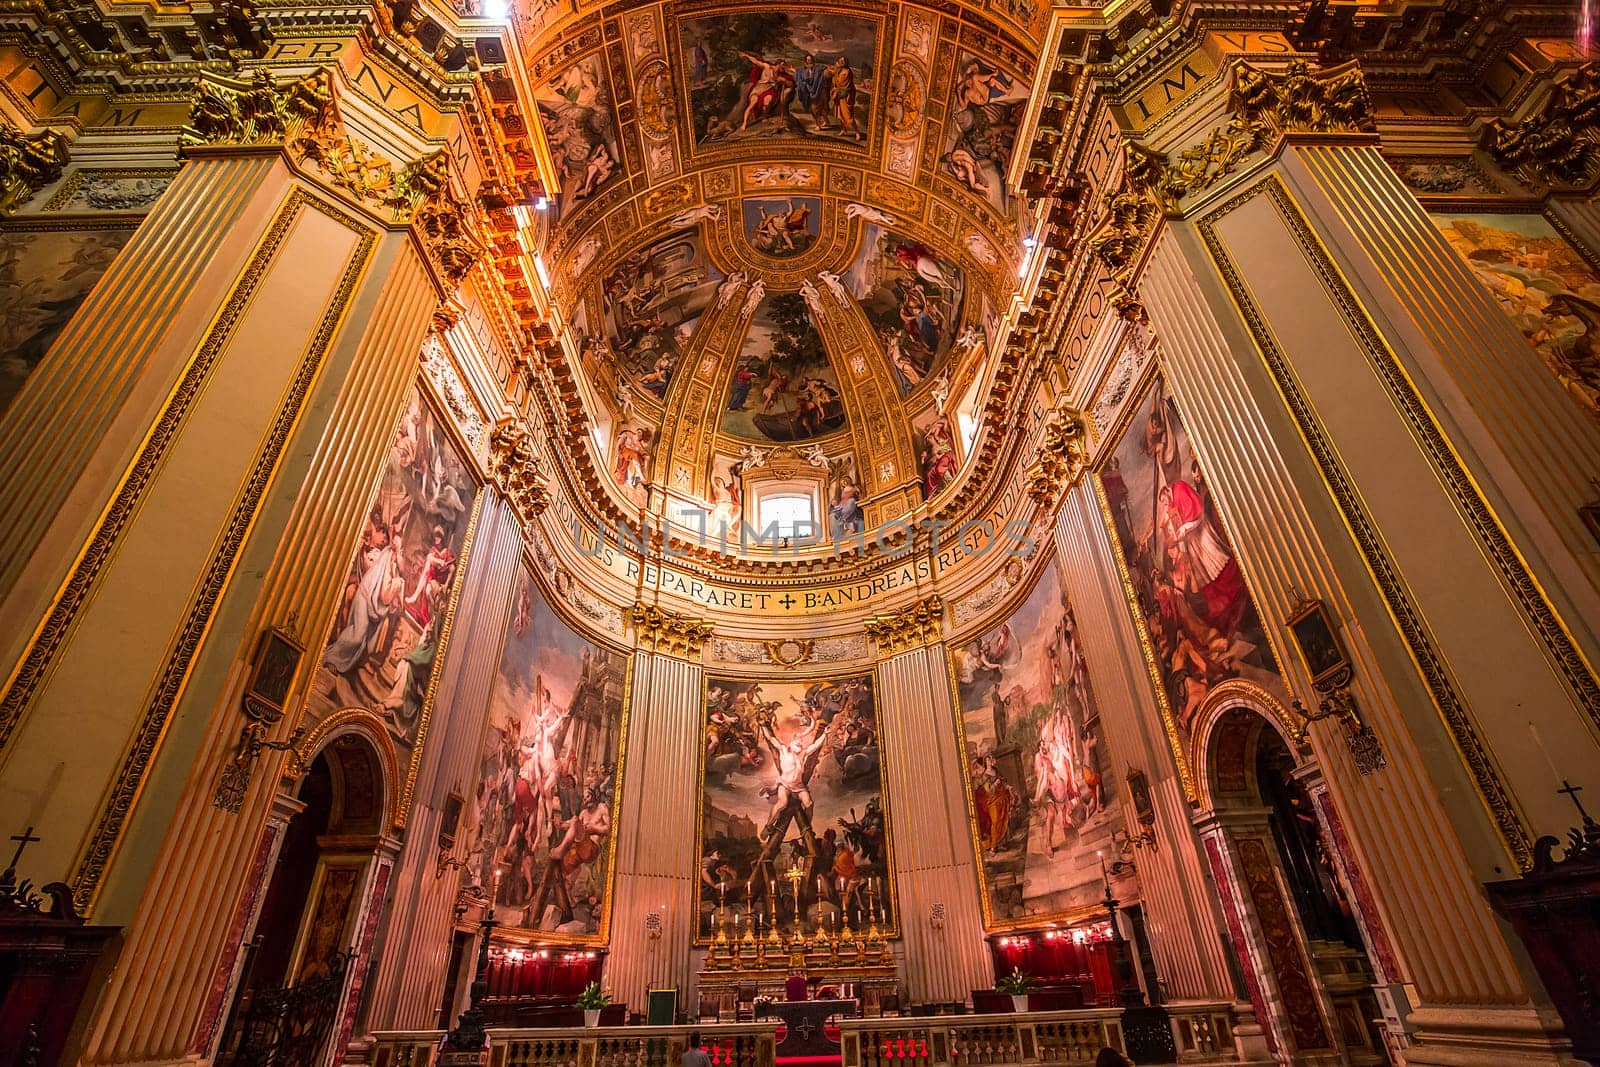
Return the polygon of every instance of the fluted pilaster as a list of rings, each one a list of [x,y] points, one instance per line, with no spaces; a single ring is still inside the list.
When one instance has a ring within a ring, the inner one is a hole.
[[[0,517],[0,652],[9,666],[27,638],[161,407],[210,322],[187,299],[193,292],[224,292],[234,285],[276,204],[271,196],[256,195],[271,170],[271,160],[256,157],[219,160],[206,167],[185,167],[111,264],[0,420],[0,492],[11,503]]]
[[[1375,148],[1304,146],[1290,153],[1284,164],[1284,175],[1334,253],[1344,255],[1347,273],[1385,333],[1431,409],[1563,619],[1592,661],[1600,652],[1600,554],[1577,509],[1596,497],[1592,478],[1600,466],[1600,421],[1573,400],[1473,271],[1449,243]],[[1574,208],[1573,214],[1586,221],[1588,212]]]
[[[911,1002],[965,1002],[973,988],[986,988],[993,982],[992,967],[984,934],[958,735],[958,717],[945,645],[939,643],[911,648],[878,663],[875,701],[880,721],[883,762],[903,946],[906,992]],[[945,917],[937,927],[932,918],[934,904],[944,904]]]
[[[127,929],[118,964],[102,992],[86,1037],[85,1062],[134,1062],[202,1054],[213,1040],[253,905],[271,865],[255,863],[283,757],[270,753],[258,763],[242,809],[235,815],[211,805],[217,774],[236,749],[243,720],[238,704],[261,629],[291,623],[314,652],[334,609],[354,542],[438,293],[414,247],[401,232],[380,233],[297,186],[281,167],[264,177],[251,171],[253,197],[209,258],[195,249],[188,256],[216,264],[239,242],[251,263],[234,282],[131,294],[142,311],[122,314],[123,325],[168,322],[159,352],[188,342],[196,364],[210,351],[216,363],[121,537],[121,548],[74,627],[6,753],[6,779],[28,787],[27,767],[71,750],[68,766],[110,777],[85,744],[84,706],[121,718],[92,728],[120,763],[118,782],[143,782],[138,806],[83,814],[108,861],[78,868],[80,887],[96,898],[95,917]],[[211,158],[192,162],[137,237],[159,247],[179,241],[220,192],[204,172],[235,173],[238,160]],[[100,314],[92,302],[120,299],[104,284],[63,336],[72,337]],[[291,365],[317,357],[294,410]],[[170,696],[143,694],[154,673],[178,679]],[[109,428],[148,418],[131,398]],[[233,451],[257,449],[254,471],[246,481]],[[78,703],[70,721],[43,714],[67,698]],[[260,494],[241,530],[238,501]],[[87,702],[71,688],[86,684],[99,691]],[[108,692],[107,677],[139,692]],[[98,804],[103,784],[82,794]],[[199,333],[187,335],[178,326],[193,321]],[[198,601],[181,608],[193,585]],[[288,735],[293,716],[274,735]]]
[[[620,818],[616,819],[617,845],[610,942],[605,978],[612,996],[642,1011],[648,989],[676,988],[687,998],[690,986],[691,946],[696,924],[697,860],[692,847],[696,814],[704,676],[701,665],[642,649],[634,654]],[[658,912],[662,920],[660,938],[646,936],[646,918]]]
[[[1424,1003],[1463,1002],[1502,1006],[1507,1033],[1524,1037],[1525,981],[1477,886],[1479,879],[1512,874],[1518,818],[1506,794],[1476,795],[1497,782],[1497,765],[1457,748],[1497,716],[1508,755],[1526,746],[1527,727],[1502,710],[1565,697],[1448,501],[1358,342],[1361,326],[1313,268],[1274,197],[1263,193],[1229,204],[1209,230],[1176,224],[1153,253],[1141,287],[1164,349],[1167,376],[1230,530],[1247,580],[1293,687],[1306,692],[1303,665],[1283,624],[1302,597],[1321,598],[1340,627],[1355,669],[1352,692],[1388,756],[1384,770],[1360,775],[1337,727],[1326,722],[1312,729],[1316,756],[1375,896],[1376,915],[1397,944],[1398,968]]]
[[[486,717],[521,560],[522,546],[517,518],[500,497],[488,497],[480,518],[471,562],[462,583],[450,654],[440,674],[427,752],[422,763],[382,940],[364,1030],[425,1029],[435,1026],[447,975],[455,923],[454,909],[462,881],[461,868],[441,867],[438,837],[447,797],[453,792],[462,798],[464,807],[473,804],[481,773],[480,765]],[[457,861],[470,814],[464,810],[458,832]]]
[[[1177,999],[1232,999],[1237,996],[1220,933],[1220,917],[1207,886],[1206,871],[1190,821],[1190,811],[1154,697],[1148,669],[1129,616],[1128,599],[1119,578],[1118,566],[1094,488],[1085,482],[1068,494],[1054,530],[1059,564],[1073,606],[1111,761],[1106,788],[1121,791],[1130,768],[1145,771],[1156,816],[1154,842],[1138,851],[1136,860],[1153,955],[1168,996]]]

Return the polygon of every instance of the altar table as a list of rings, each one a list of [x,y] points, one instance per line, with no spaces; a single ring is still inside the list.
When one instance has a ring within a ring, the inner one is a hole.
[[[765,1014],[774,1015],[783,1020],[786,1030],[784,1039],[776,1048],[777,1057],[827,1056],[839,1053],[841,1046],[828,1038],[825,1031],[826,1020],[831,1016],[855,1017],[857,1001],[833,998],[833,1000],[779,1001],[766,1005]]]

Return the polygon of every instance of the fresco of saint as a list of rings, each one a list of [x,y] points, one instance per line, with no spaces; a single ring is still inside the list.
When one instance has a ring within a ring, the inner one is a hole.
[[[582,639],[554,613],[526,571],[522,572],[491,698],[477,790],[468,870],[471,884],[496,897],[499,921],[515,928],[583,940],[603,933],[611,886],[612,829],[622,757],[623,701],[627,669],[627,657]]]
[[[1168,701],[1181,733],[1187,738],[1195,715],[1214,686],[1232,678],[1245,678],[1281,695],[1283,687],[1278,668],[1215,503],[1176,406],[1162,377],[1157,376],[1140,402],[1131,425],[1099,475],[1138,602],[1159,659]]]
[[[1005,622],[953,652],[963,718],[969,789],[983,879],[985,913],[991,927],[1068,916],[1094,906],[1104,893],[1099,853],[1114,855],[1120,849],[1116,794],[1106,783],[1109,766],[1076,622],[1053,562],[1045,568],[1030,596]]]
[[[370,507],[309,698],[308,713],[316,717],[346,706],[372,709],[383,717],[402,752],[416,742],[420,715],[437,654],[440,630],[459,571],[476,484],[420,392],[412,388],[391,444],[377,493]]]
[[[822,340],[801,297],[795,293],[764,296],[754,313],[728,391],[721,427],[723,432],[749,440],[784,442],[805,440],[843,429],[847,415],[838,382]]]
[[[995,67],[980,57],[964,52],[960,55],[942,164],[945,172],[967,189],[983,198],[1002,213],[1008,205],[1005,181],[1018,129],[1027,101],[1027,86],[1022,80]]]
[[[882,930],[894,921],[889,876],[891,867],[874,694],[870,675],[808,682],[757,682],[720,678],[708,680],[704,725],[704,767],[701,794],[700,936],[709,938],[724,921],[734,937],[736,920],[764,935],[777,923],[781,933],[831,931],[846,923],[864,931],[874,920]],[[788,870],[799,870],[799,881],[784,878]]]
[[[877,63],[878,22],[824,11],[798,15],[775,10],[684,19],[682,27],[686,64],[690,72],[690,102],[697,145],[780,135],[866,143],[871,113],[871,88]]]
[[[707,257],[698,230],[674,234],[651,244],[625,258],[601,280],[601,291],[606,337],[621,368],[639,386],[661,399],[700,319],[714,297],[722,277]]]
[[[577,205],[592,198],[609,183],[622,175],[622,158],[603,58],[596,53],[584,57],[555,73],[535,90],[535,99],[544,134],[562,185],[556,209],[563,218]]]
[[[842,279],[876,330],[902,397],[939,374],[960,333],[966,293],[966,277],[958,266],[935,255],[925,244],[870,223],[866,228],[862,249]]]

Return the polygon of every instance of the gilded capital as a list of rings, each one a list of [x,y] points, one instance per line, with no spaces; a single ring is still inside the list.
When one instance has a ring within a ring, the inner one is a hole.
[[[279,86],[268,69],[259,69],[248,83],[234,83],[204,75],[197,81],[191,101],[189,122],[182,132],[180,143],[185,147],[208,145],[250,147],[281,145],[299,128],[317,129],[333,121],[333,88],[330,68],[320,68],[298,79]]]
[[[507,418],[496,424],[489,436],[489,474],[524,526],[543,512],[551,500],[546,480],[535,466],[535,452],[532,438],[517,419]]]
[[[1068,405],[1063,395],[1047,415],[1035,461],[1025,473],[1025,482],[1030,498],[1046,507],[1051,507],[1080,480],[1088,465],[1088,455],[1085,420],[1080,412]]]
[[[39,190],[60,178],[68,157],[66,138],[49,129],[31,137],[9,123],[0,121],[0,216],[10,216]]]
[[[1508,122],[1496,118],[1484,130],[1484,147],[1501,166],[1544,184],[1583,184],[1591,176],[1600,139],[1600,112],[1595,103],[1600,100],[1600,62],[1591,62],[1574,70],[1567,79],[1554,85],[1543,106],[1519,122]]]
[[[892,654],[937,642],[942,638],[943,602],[939,595],[929,595],[904,609],[891,613],[875,616],[866,622],[866,631],[876,644],[879,652]]]
[[[698,657],[706,640],[711,636],[714,627],[706,620],[674,612],[651,605],[636,603],[630,611],[629,618],[641,647],[660,653],[685,657]]]
[[[1318,72],[1306,61],[1296,59],[1280,70],[1268,70],[1241,60],[1236,62],[1229,109],[1235,119],[1247,124],[1260,122],[1281,133],[1369,133],[1375,129],[1370,96],[1359,64],[1353,60]]]

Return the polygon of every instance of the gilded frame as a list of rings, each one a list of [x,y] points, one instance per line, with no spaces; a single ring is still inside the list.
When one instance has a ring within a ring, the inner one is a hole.
[[[894,859],[894,816],[889,786],[888,759],[884,737],[882,714],[878,712],[879,740],[879,785],[886,830],[884,863],[887,884],[886,897],[893,902],[892,919],[880,927],[884,941],[899,939],[902,931],[902,903],[898,896],[897,875]],[[880,706],[882,689],[875,667],[852,670],[791,671],[786,673],[761,672],[740,675],[739,681],[790,685],[863,677],[871,680],[875,712]],[[694,856],[697,867],[704,854],[705,787],[706,758],[705,745],[697,743]],[[701,671],[701,689],[697,725],[702,731],[706,720],[710,689],[714,673],[718,681],[728,680],[728,671],[704,667]],[[699,917],[700,883],[698,872],[691,882],[693,894],[691,909],[694,924],[691,945],[705,948],[714,942],[714,936],[701,933]]]
[[[1283,624],[1290,632],[1315,687],[1350,668],[1350,662],[1324,602],[1319,599],[1304,600]]]
[[[615,827],[628,783],[627,768],[630,736],[635,658],[633,649],[608,636],[599,637],[573,619],[564,601],[547,590],[530,546],[525,543],[517,558],[517,566],[534,586],[552,613],[581,639],[623,657],[625,663],[617,757],[616,785],[613,800],[613,832],[608,835],[604,900],[597,931],[592,934],[566,934],[503,924],[496,926],[494,937],[496,942],[524,945],[555,945],[573,947],[603,947],[609,944],[611,924],[615,907],[617,834]],[[494,663],[497,671],[504,654],[506,636],[509,632],[511,614],[515,609],[515,588],[506,599],[498,631],[501,636]],[[490,722],[485,708],[474,756],[480,756]],[[462,837],[458,828],[457,841]]]
[[[1044,926],[1073,924],[1104,913],[1104,906],[1096,904],[1055,912],[1043,912],[1014,919],[997,920],[992,911],[988,871],[983,858],[975,805],[965,725],[965,712],[961,704],[959,679],[952,646],[961,643],[952,637],[945,642],[944,657],[957,753],[961,768],[968,840],[972,851],[985,933],[1001,933]],[[1040,560],[1031,582],[1019,581],[998,609],[986,612],[982,617],[988,622],[969,631],[965,640],[975,640],[985,632],[1006,620],[1036,591],[1046,569],[1058,561],[1053,547],[1035,551],[1033,560]],[[1058,591],[1064,594],[1065,589],[1058,576]]]

